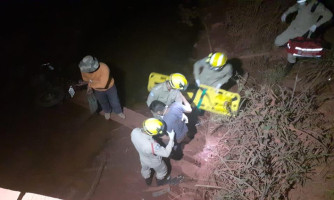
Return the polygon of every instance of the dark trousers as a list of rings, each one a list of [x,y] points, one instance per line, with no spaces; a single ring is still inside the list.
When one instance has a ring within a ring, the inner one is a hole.
[[[103,111],[106,113],[111,113],[112,111],[117,114],[122,113],[121,104],[120,106],[119,98],[117,93],[117,89],[115,85],[112,86],[112,87],[105,91],[100,91],[94,90],[94,93],[97,99],[101,106]]]

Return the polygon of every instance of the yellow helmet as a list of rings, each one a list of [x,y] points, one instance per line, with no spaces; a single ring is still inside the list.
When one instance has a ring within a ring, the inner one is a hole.
[[[174,73],[170,75],[169,82],[172,88],[175,89],[182,90],[186,90],[187,86],[188,86],[188,82],[184,75],[183,75],[179,73]]]
[[[148,118],[150,119],[146,119],[143,123],[143,128],[146,133],[151,136],[160,135],[164,134],[166,127],[164,121],[154,118]]]
[[[220,69],[224,64],[225,66],[225,64],[227,60],[227,56],[221,52],[219,52],[212,54],[212,53],[208,55],[208,57],[207,61],[210,65],[212,69],[216,70]]]

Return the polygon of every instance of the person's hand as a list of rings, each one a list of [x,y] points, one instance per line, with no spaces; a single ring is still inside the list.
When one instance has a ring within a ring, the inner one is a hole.
[[[182,121],[184,121],[187,125],[188,122],[188,118],[183,112],[182,117]]]
[[[200,80],[198,79],[196,79],[196,84],[199,88],[200,84]]]
[[[87,87],[87,89],[86,94],[89,95],[93,93],[93,89],[91,87]]]
[[[286,18],[287,16],[284,12],[283,15],[281,17],[281,21],[284,22],[286,21]]]
[[[315,24],[311,26],[309,30],[311,31],[309,32],[315,32],[317,28],[317,24],[316,26]]]
[[[174,140],[175,134],[174,130],[173,130],[170,132],[167,131],[168,137],[169,135],[170,140]]]

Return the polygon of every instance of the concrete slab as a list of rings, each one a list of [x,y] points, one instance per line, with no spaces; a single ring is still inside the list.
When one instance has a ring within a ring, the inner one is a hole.
[[[31,193],[26,193],[22,199],[23,200],[61,200],[61,199],[50,197],[42,195]]]
[[[20,194],[21,193],[17,191],[7,190],[9,189],[0,188],[0,199],[7,200],[17,200]]]
[[[124,106],[123,111],[126,117],[125,119],[120,118],[118,115],[114,114],[111,115],[111,120],[115,121],[131,129],[139,127],[142,127],[142,124],[145,119],[147,119],[147,117],[143,115],[125,107]]]
[[[124,113],[126,117],[125,119],[120,118],[120,117],[113,113],[111,116],[111,120],[115,121],[131,129],[142,126],[142,123],[147,117],[143,115],[128,108],[124,107],[123,110]],[[81,106],[89,110],[89,106],[88,101],[86,97],[86,91],[82,91],[84,90],[77,92],[71,101],[76,104]],[[104,115],[103,111],[99,114]]]

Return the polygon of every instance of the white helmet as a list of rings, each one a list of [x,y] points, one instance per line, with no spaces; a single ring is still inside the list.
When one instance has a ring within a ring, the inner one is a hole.
[[[297,3],[303,5],[305,4],[307,0],[297,0]]]
[[[92,55],[88,55],[86,56],[80,61],[79,66],[81,72],[89,73],[93,72],[97,70],[99,66],[99,64],[98,60],[94,57],[90,56]]]

